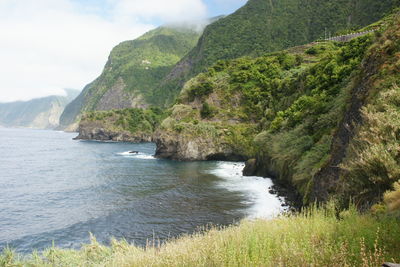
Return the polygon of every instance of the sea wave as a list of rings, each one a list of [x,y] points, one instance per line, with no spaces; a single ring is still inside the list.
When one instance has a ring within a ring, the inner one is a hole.
[[[132,151],[125,151],[127,152],[116,153],[119,155],[126,157],[141,159],[149,160],[152,159],[157,159],[152,155],[148,154],[139,152],[140,153],[129,153]]]
[[[244,193],[246,200],[246,204],[250,204],[250,207],[247,211],[247,218],[271,218],[277,216],[285,210],[282,205],[284,199],[270,193],[269,190],[273,184],[272,179],[254,176],[248,177],[242,175],[242,171],[245,165],[244,163],[226,162],[219,162],[216,169],[210,171],[210,173],[222,178],[222,181],[218,182],[218,186],[219,186],[231,191]]]

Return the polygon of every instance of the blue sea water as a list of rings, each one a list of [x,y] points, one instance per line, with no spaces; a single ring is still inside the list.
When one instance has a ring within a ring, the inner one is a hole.
[[[162,240],[193,232],[200,227],[208,224],[223,225],[234,223],[246,217],[268,217],[281,212],[281,199],[268,193],[268,189],[272,184],[271,180],[258,177],[242,177],[241,172],[244,163],[218,162],[178,162],[153,158],[155,145],[151,143],[140,144],[85,141],[73,141],[74,134],[54,131],[0,128],[0,250],[8,245],[22,253],[28,253],[34,250],[42,250],[54,244],[59,247],[78,249],[84,243],[89,242],[89,233],[93,233],[101,243],[108,244],[112,237],[141,245],[154,238]],[[127,152],[132,150],[139,151],[138,156]]]

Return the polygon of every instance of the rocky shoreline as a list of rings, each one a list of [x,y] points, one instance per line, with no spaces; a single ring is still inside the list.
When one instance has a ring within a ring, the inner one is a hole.
[[[267,172],[264,168],[260,168],[256,159],[247,160],[245,166],[243,170],[243,176],[255,176],[266,177],[270,178],[273,182],[273,186],[269,189],[269,193],[277,195],[279,197],[283,197],[285,201],[283,204],[286,207],[290,207],[291,210],[299,211],[303,207],[303,203],[301,195],[297,191],[293,186],[288,183],[285,183],[278,179],[276,177],[273,173]]]
[[[73,139],[76,140],[88,140],[105,141],[128,142],[136,143],[145,142],[151,142],[153,137],[149,134],[143,133],[139,133],[133,134],[127,131],[114,131],[100,127],[85,127],[79,126],[79,132],[78,136]]]
[[[105,126],[101,123],[89,122],[81,123],[78,130],[80,134],[73,140],[83,140],[106,141],[139,143],[146,142],[154,142],[156,145],[155,158],[182,161],[219,161],[246,162],[244,169],[242,171],[244,176],[254,176],[267,177],[273,179],[274,185],[269,189],[269,193],[274,194],[285,199],[283,206],[288,207],[292,210],[299,210],[302,206],[302,199],[294,187],[275,178],[276,176],[272,173],[267,172],[260,168],[256,159],[249,159],[242,155],[234,153],[228,146],[214,140],[199,137],[195,138],[167,131],[157,131],[153,134],[147,133],[130,133],[129,131],[113,130]]]
[[[157,132],[153,137],[153,142],[155,142],[157,146],[155,157],[159,158],[176,160],[181,161],[208,161],[212,160],[231,161],[246,161],[247,158],[236,153],[225,144],[217,142],[211,139],[200,137],[196,137],[192,138],[187,136],[169,132]]]

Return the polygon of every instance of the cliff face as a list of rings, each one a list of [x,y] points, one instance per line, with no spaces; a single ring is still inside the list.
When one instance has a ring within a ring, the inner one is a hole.
[[[161,27],[147,33],[136,40],[123,42],[113,49],[102,73],[97,79],[85,87],[81,94],[70,104],[66,108],[61,117],[61,126],[65,128],[77,122],[83,113],[91,111],[130,108],[146,108],[150,106],[159,104],[159,98],[165,100],[164,95],[154,95],[154,89],[160,81],[187,52],[194,47],[199,37],[200,33],[190,29],[189,28],[169,27]]]
[[[209,102],[213,101],[212,108],[213,114],[208,114],[209,118],[204,117],[204,108],[193,102],[187,102],[183,104],[175,105],[172,109],[172,114],[161,123],[154,135],[153,140],[157,144],[156,157],[177,160],[221,160],[242,161],[248,158],[252,153],[247,150],[248,136],[253,130],[254,125],[250,122],[242,122],[234,118],[228,119],[224,118],[222,114],[216,114],[219,112],[223,113],[227,103],[221,103],[218,96],[215,94],[209,97]],[[242,146],[234,143],[241,138],[246,139]]]
[[[51,96],[23,102],[0,103],[0,125],[7,127],[24,127],[40,129],[53,129],[58,127],[60,117],[65,107],[79,92],[74,90],[67,90],[67,96]]]
[[[218,160],[241,161],[247,159],[242,155],[236,154],[230,146],[222,141],[223,142],[215,142],[215,140],[207,139],[207,136],[197,137],[199,138],[188,137],[179,134],[162,132],[163,133],[158,132],[154,138],[157,144],[157,148],[155,156],[159,158],[187,161],[204,160]]]

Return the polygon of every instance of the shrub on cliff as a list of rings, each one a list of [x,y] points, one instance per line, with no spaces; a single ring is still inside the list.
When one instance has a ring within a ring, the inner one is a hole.
[[[211,107],[206,101],[205,104],[204,102],[200,111],[201,118],[203,119],[212,118],[215,114],[215,108]]]
[[[189,87],[188,93],[189,101],[193,101],[197,98],[201,98],[201,99],[207,96],[213,92],[213,87],[212,83],[209,78],[208,80],[207,74],[201,74],[197,79],[195,84],[190,88]]]

